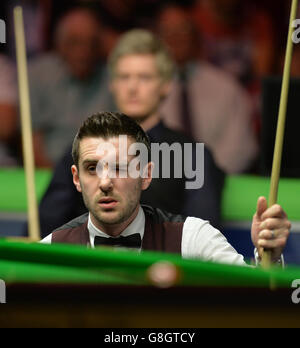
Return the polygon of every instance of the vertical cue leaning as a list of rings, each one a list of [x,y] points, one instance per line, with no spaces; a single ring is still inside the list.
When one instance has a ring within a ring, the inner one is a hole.
[[[292,2],[290,18],[288,38],[286,52],[283,76],[279,111],[277,127],[273,162],[270,188],[268,205],[271,206],[277,203],[278,189],[280,173],[282,154],[283,143],[284,137],[287,105],[288,99],[290,76],[291,65],[293,49],[293,43],[292,39],[293,31],[293,23],[296,18],[298,5],[298,0],[293,0]],[[269,268],[271,263],[271,255],[269,251],[265,250],[263,253],[262,262],[262,266],[265,268]]]
[[[14,23],[15,29],[16,49],[18,73],[21,122],[22,132],[23,152],[27,193],[28,217],[29,240],[36,241],[40,240],[40,235],[38,211],[35,184],[35,171],[32,136],[30,102],[29,95],[28,78],[25,39],[22,7],[18,6],[14,8]]]

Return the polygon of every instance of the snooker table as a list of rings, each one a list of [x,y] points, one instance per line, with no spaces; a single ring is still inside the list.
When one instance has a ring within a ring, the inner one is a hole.
[[[43,245],[36,243],[23,243],[2,239],[0,243],[0,278],[6,283],[6,304],[0,304],[0,327],[87,327],[118,328],[187,328],[210,327],[300,327],[299,305],[293,303],[292,294],[294,290],[291,286],[293,281],[300,278],[300,268],[290,267],[284,270],[279,268],[264,269],[218,264],[196,260],[184,260],[179,255],[144,252],[123,251],[104,248],[88,249],[80,246],[62,245]],[[149,267],[165,260],[177,268],[177,278],[167,286],[163,287],[149,276]]]
[[[268,197],[270,183],[270,179],[266,177],[244,175],[240,176],[228,176],[226,179],[223,193],[222,206],[223,233],[236,250],[247,258],[253,258],[253,247],[250,235],[250,229],[252,217],[256,207],[257,198],[261,195]],[[0,172],[0,236],[24,236],[26,232],[27,208],[24,172],[21,168],[6,169],[1,167]],[[299,201],[300,193],[300,179],[281,178],[279,186],[278,201],[283,206],[292,222],[292,232],[285,250],[285,261],[290,264],[300,265],[300,219]],[[36,170],[36,189],[38,200],[40,200],[47,187],[52,175],[51,171],[47,170]]]
[[[277,269],[266,270],[207,263],[196,260],[182,260],[179,256],[154,253],[146,253],[138,254],[126,251],[114,251],[106,249],[92,250],[76,246],[27,244],[4,239],[0,240],[0,280],[4,280],[6,287],[6,304],[0,304],[0,327],[113,327],[132,328],[150,327],[167,328],[226,327],[300,327],[299,305],[292,303],[292,282],[296,279],[300,279],[300,268],[291,264],[300,264],[299,222],[300,216],[297,202],[300,195],[300,181],[292,179],[281,179],[279,190],[279,201],[284,207],[293,223],[292,240],[285,255],[288,265],[285,270]],[[269,178],[241,176],[227,178],[223,196],[222,213],[225,224],[224,234],[236,249],[250,259],[253,253],[253,249],[249,236],[249,228],[258,195],[268,195]],[[26,202],[24,173],[22,169],[0,169],[0,236],[24,235],[22,229],[26,222]],[[151,282],[147,276],[149,267],[162,260],[167,260],[179,268],[179,278],[170,288],[162,288]],[[36,173],[37,194],[39,201],[51,178],[51,171],[39,170]]]

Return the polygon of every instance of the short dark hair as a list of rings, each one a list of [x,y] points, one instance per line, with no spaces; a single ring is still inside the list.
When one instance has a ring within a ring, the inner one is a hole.
[[[148,137],[144,131],[133,119],[129,117],[124,114],[116,112],[101,112],[92,115],[85,120],[76,135],[73,142],[72,151],[72,155],[74,163],[78,168],[79,161],[80,141],[85,138],[90,137],[100,137],[104,139],[107,139],[111,137],[122,135],[126,135],[134,139],[137,143],[141,143],[145,144],[148,150],[148,157],[150,162],[151,147]]]

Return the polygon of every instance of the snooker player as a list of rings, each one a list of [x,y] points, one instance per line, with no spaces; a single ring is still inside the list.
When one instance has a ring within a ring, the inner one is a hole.
[[[224,236],[207,221],[197,218],[171,214],[154,207],[140,205],[141,192],[150,186],[152,178],[153,166],[149,141],[143,129],[132,119],[123,114],[103,112],[89,117],[83,124],[74,139],[72,153],[74,163],[71,168],[74,184],[77,190],[81,192],[88,212],[59,228],[41,241],[45,243],[66,243],[83,245],[92,247],[103,245],[123,246],[140,250],[147,250],[178,253],[185,258],[198,258],[203,260],[240,265],[245,265],[244,258],[229,244]],[[253,218],[251,233],[253,243],[256,251],[255,256],[259,262],[263,248],[270,250],[272,262],[276,263],[282,260],[282,252],[286,244],[291,226],[283,209],[278,204],[268,208],[266,198],[260,197],[257,204],[257,210]],[[131,162],[138,164],[142,162],[133,162],[139,157],[136,153],[132,155],[131,145],[142,144],[148,151],[149,159],[144,166],[139,166],[139,176],[130,175]],[[125,135],[127,140],[127,150],[120,146],[120,142]]]

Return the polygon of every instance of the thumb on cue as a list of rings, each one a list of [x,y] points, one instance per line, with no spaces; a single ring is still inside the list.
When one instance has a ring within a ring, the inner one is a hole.
[[[256,215],[258,219],[261,219],[262,214],[267,210],[268,206],[267,199],[264,197],[259,197],[259,198],[257,202],[257,206]]]

